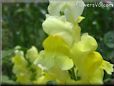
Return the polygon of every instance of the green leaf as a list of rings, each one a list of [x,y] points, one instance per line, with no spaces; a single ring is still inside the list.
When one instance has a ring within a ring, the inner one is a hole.
[[[114,50],[112,51],[110,52],[109,50],[109,53],[107,55],[108,58],[105,59],[110,60],[114,65]]]
[[[2,82],[0,83],[11,84],[16,84],[16,82],[12,80],[10,80],[8,76],[4,75],[2,75]]]
[[[13,49],[8,49],[10,50],[2,50],[2,58],[7,57],[12,55],[14,51]]]
[[[108,46],[106,47],[113,48],[114,48],[114,31],[111,31],[107,32],[104,36],[104,43]]]

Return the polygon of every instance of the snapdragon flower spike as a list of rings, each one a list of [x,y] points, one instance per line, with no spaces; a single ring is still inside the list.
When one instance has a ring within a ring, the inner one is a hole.
[[[13,72],[16,76],[17,79],[15,80],[19,83],[28,84],[29,83],[33,83],[31,82],[31,78],[32,72],[28,70],[30,69],[27,67],[28,63],[26,60],[25,60],[23,51],[16,50],[16,53],[14,57],[12,57],[12,61],[14,64],[13,68]]]
[[[85,18],[79,15],[81,15],[84,8],[84,3],[82,0],[78,0],[60,1],[50,0],[50,5],[49,3],[48,10],[49,14],[47,15],[46,16],[46,20],[43,22],[42,27],[43,25],[43,29],[48,35],[48,37],[44,40],[43,45],[44,49],[39,52],[38,51],[34,46],[30,49],[29,49],[25,55],[26,56],[25,58],[23,52],[18,51],[15,56],[14,56],[12,61],[14,64],[13,71],[16,75],[17,77],[17,81],[21,83],[29,83],[29,82],[41,84],[45,84],[49,81],[53,81],[53,80],[60,84],[101,84],[103,83],[104,71],[105,71],[109,74],[110,74],[114,71],[113,69],[113,65],[103,59],[100,53],[96,52],[98,45],[95,39],[91,36],[86,33],[81,36],[80,34],[81,30],[79,23]],[[68,69],[69,71],[75,64],[75,70],[76,76],[80,77],[80,79],[79,80],[75,80],[71,79],[68,73]],[[33,75],[29,67],[28,69],[28,64],[27,60],[29,60],[31,64],[32,63],[31,67],[35,70],[36,74],[35,80],[30,81]],[[78,6],[79,2],[81,6],[81,7]],[[63,15],[60,14],[63,13]]]
[[[34,60],[38,58],[39,54],[38,56],[38,51],[36,47],[34,46],[33,46],[29,49],[28,49],[26,54],[24,56],[24,52],[20,50],[16,49],[15,54],[12,58],[12,63],[14,64],[13,68],[13,72],[16,76],[16,81],[21,84],[34,84],[32,83],[37,84],[38,84],[38,81],[37,80],[41,77],[43,76],[43,70],[36,65],[33,64]]]

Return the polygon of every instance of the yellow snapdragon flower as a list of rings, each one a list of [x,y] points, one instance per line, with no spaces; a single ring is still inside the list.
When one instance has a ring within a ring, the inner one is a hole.
[[[72,52],[74,64],[75,64],[78,70],[78,74],[80,77],[81,78],[79,82],[77,83],[90,84],[102,84],[103,82],[104,70],[109,74],[111,74],[113,71],[113,65],[108,62],[104,60],[103,59],[101,55],[99,55],[101,54],[95,51],[98,45],[97,44],[96,40],[92,37],[87,34],[83,34],[85,35],[82,35],[81,39],[82,40],[76,43],[75,44],[72,49]]]

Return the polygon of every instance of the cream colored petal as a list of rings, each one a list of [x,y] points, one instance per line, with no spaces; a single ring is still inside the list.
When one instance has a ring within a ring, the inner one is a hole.
[[[62,21],[62,20],[57,18],[53,16],[48,17],[43,23],[42,25],[43,27],[43,29],[47,34],[51,35],[56,33],[65,31],[66,32],[71,33],[72,31],[72,24],[66,21]]]
[[[50,15],[55,16],[60,16],[60,12],[64,12],[63,13],[68,21],[73,22],[78,18],[78,15],[79,17],[82,13],[84,9],[85,4],[84,4],[83,0],[70,0],[62,1],[50,0],[50,3],[48,7],[48,11]]]
[[[34,46],[33,46],[28,50],[27,51],[26,58],[31,62],[33,62],[38,56],[38,51],[36,47]]]

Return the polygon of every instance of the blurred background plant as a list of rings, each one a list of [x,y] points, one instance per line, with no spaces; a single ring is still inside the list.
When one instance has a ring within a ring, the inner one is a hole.
[[[2,6],[3,6],[2,9],[2,75],[3,75],[2,79],[2,83],[11,83],[15,82],[11,80],[15,80],[15,76],[12,72],[12,67],[11,58],[14,52],[14,47],[16,47],[18,45],[22,47],[22,50],[27,51],[25,50],[29,48],[33,45],[37,47],[39,51],[40,50],[44,48],[42,48],[42,43],[44,39],[45,39],[47,35],[43,32],[42,25],[42,23],[45,18],[45,14],[47,13],[47,9],[48,3],[3,3]],[[110,8],[92,7],[86,7],[84,10],[83,15],[85,18],[81,23],[82,33],[88,32],[91,35],[97,40],[99,46],[97,50],[98,51],[103,55],[104,59],[114,64],[114,8]],[[105,83],[109,83],[110,81],[110,80],[114,79],[114,74],[111,76],[105,74],[104,81]]]

